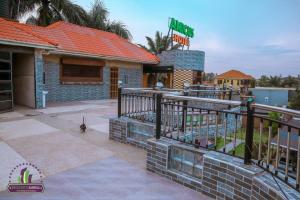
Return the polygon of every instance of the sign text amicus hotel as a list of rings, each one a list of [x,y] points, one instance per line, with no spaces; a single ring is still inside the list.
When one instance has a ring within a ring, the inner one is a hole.
[[[172,40],[186,46],[189,46],[189,38],[193,38],[194,36],[194,29],[189,26],[188,26],[181,22],[173,18],[171,18],[171,22],[169,23],[169,27],[170,29],[180,33],[186,36],[187,37],[178,36],[180,35],[174,34],[172,36]]]

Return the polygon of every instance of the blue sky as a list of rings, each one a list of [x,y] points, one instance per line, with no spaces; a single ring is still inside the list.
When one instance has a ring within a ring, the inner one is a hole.
[[[191,41],[191,49],[202,50],[206,52],[205,72],[221,73],[230,69],[237,69],[257,77],[263,74],[274,75],[300,75],[300,0],[192,0],[103,0],[104,4],[110,12],[110,19],[122,21],[127,25],[133,36],[133,43],[146,44],[145,36],[149,36],[153,37],[157,29],[167,35],[168,29],[168,18],[173,17],[191,26],[195,29],[195,36]],[[87,9],[89,9],[93,0],[76,0],[75,2]]]

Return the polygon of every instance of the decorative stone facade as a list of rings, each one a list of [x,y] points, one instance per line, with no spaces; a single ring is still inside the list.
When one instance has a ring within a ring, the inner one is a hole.
[[[170,51],[164,51],[160,54],[157,56],[161,59],[160,60],[159,66],[174,66],[175,71],[176,69],[191,70],[204,71],[205,53],[204,51],[192,50],[172,50]]]
[[[173,88],[178,89],[184,88],[183,87],[184,83],[189,83],[191,86],[193,83],[193,71],[191,70],[184,70],[180,69],[182,70],[174,70],[174,75]]]

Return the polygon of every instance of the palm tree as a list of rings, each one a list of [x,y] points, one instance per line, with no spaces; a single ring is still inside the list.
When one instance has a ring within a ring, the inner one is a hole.
[[[38,25],[42,26],[46,26],[55,22],[61,20],[76,24],[98,29],[109,32],[115,33],[120,36],[126,39],[130,39],[132,38],[131,34],[127,28],[125,24],[119,21],[111,21],[107,18],[109,13],[108,11],[100,0],[96,0],[92,6],[92,9],[88,13],[82,8],[79,5],[75,4],[70,0],[9,0],[10,19],[17,19],[21,17],[25,13],[34,11],[35,8],[37,8],[37,15],[36,17],[32,15],[27,19],[26,23]]]
[[[57,21],[62,20],[72,23],[80,25],[85,25],[87,18],[87,14],[84,9],[68,0],[25,0],[27,1],[19,0],[10,0],[9,2],[10,18],[17,19],[21,17],[25,13],[34,11],[35,7],[37,10],[37,15],[36,17],[32,15],[27,19],[27,23],[34,24],[42,26],[46,26]]]
[[[269,77],[265,75],[262,75],[259,80],[258,82],[258,86],[262,87],[266,87],[270,86],[269,83]]]
[[[284,78],[281,85],[283,87],[295,87],[297,88],[299,84],[300,83],[296,77],[289,76],[285,78]]]
[[[177,44],[172,47],[171,46],[171,38],[167,38],[169,37],[167,35],[163,36],[158,30],[155,35],[155,38],[153,39],[147,36],[146,35],[147,44],[148,42],[148,47],[145,46],[140,44],[138,45],[141,46],[143,48],[156,55],[161,53],[163,51],[177,49],[181,47],[181,45],[179,44]]]
[[[273,87],[280,87],[281,83],[281,77],[279,76],[270,76],[269,81],[270,86]]]
[[[130,32],[127,28],[125,24],[119,21],[110,21],[108,18],[109,13],[102,1],[98,0],[95,0],[95,1],[92,6],[92,9],[88,12],[87,25],[89,27],[105,31],[114,33],[126,39],[131,39],[132,37],[131,33]]]

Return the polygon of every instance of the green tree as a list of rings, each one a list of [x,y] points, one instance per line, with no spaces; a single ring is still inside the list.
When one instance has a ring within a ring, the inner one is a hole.
[[[273,87],[280,87],[281,85],[281,77],[279,76],[270,76],[269,81],[270,86]]]
[[[27,19],[26,23],[38,25],[43,26],[47,26],[57,21],[66,21],[75,24],[89,27],[98,29],[109,32],[115,33],[120,36],[126,39],[131,39],[131,35],[125,24],[119,21],[111,21],[107,18],[109,13],[108,11],[100,0],[95,0],[90,11],[87,13],[83,8],[69,0],[9,0],[9,4],[10,18],[14,19],[18,19],[24,14],[28,12],[33,12],[37,7],[37,16],[32,15]]]
[[[280,113],[276,112],[269,112],[268,114],[268,118],[272,120],[279,121],[282,115]],[[272,137],[273,137],[277,134],[279,125],[277,124],[279,123],[273,122],[272,125]],[[268,129],[269,125],[268,121],[264,121],[264,125],[265,129]]]
[[[297,90],[295,94],[295,96],[294,94],[290,101],[290,106],[289,106],[290,108],[300,110],[300,90]]]
[[[90,11],[88,13],[87,22],[87,26],[93,28],[105,31],[114,33],[126,39],[130,39],[133,37],[132,36],[126,25],[120,21],[110,21],[108,18],[109,13],[103,2],[99,0],[95,0]]]
[[[203,80],[206,81],[213,82],[214,79],[216,75],[213,73],[204,73],[203,76]]]
[[[297,88],[299,85],[299,80],[295,77],[289,76],[285,78],[284,78],[281,84],[282,87],[292,87]]]
[[[78,5],[73,3],[69,0],[14,0],[10,0],[9,2],[10,18],[14,19],[18,19],[24,14],[28,12],[33,12],[37,8],[37,15],[35,16],[31,15],[27,20],[27,23],[33,24],[41,26],[47,26],[50,24],[60,20],[68,21],[68,22],[80,25],[85,25],[87,18],[87,14],[83,8]]]
[[[153,39],[150,37],[146,36],[147,44],[148,42],[148,47],[145,46],[140,44],[138,45],[150,52],[156,55],[161,53],[162,51],[171,50],[177,49],[181,47],[181,45],[179,44],[175,44],[172,48],[171,45],[171,38],[166,35],[163,36],[158,30],[155,35],[155,38]]]
[[[258,81],[258,86],[262,87],[266,87],[270,86],[269,81],[269,77],[265,75],[262,75]]]

